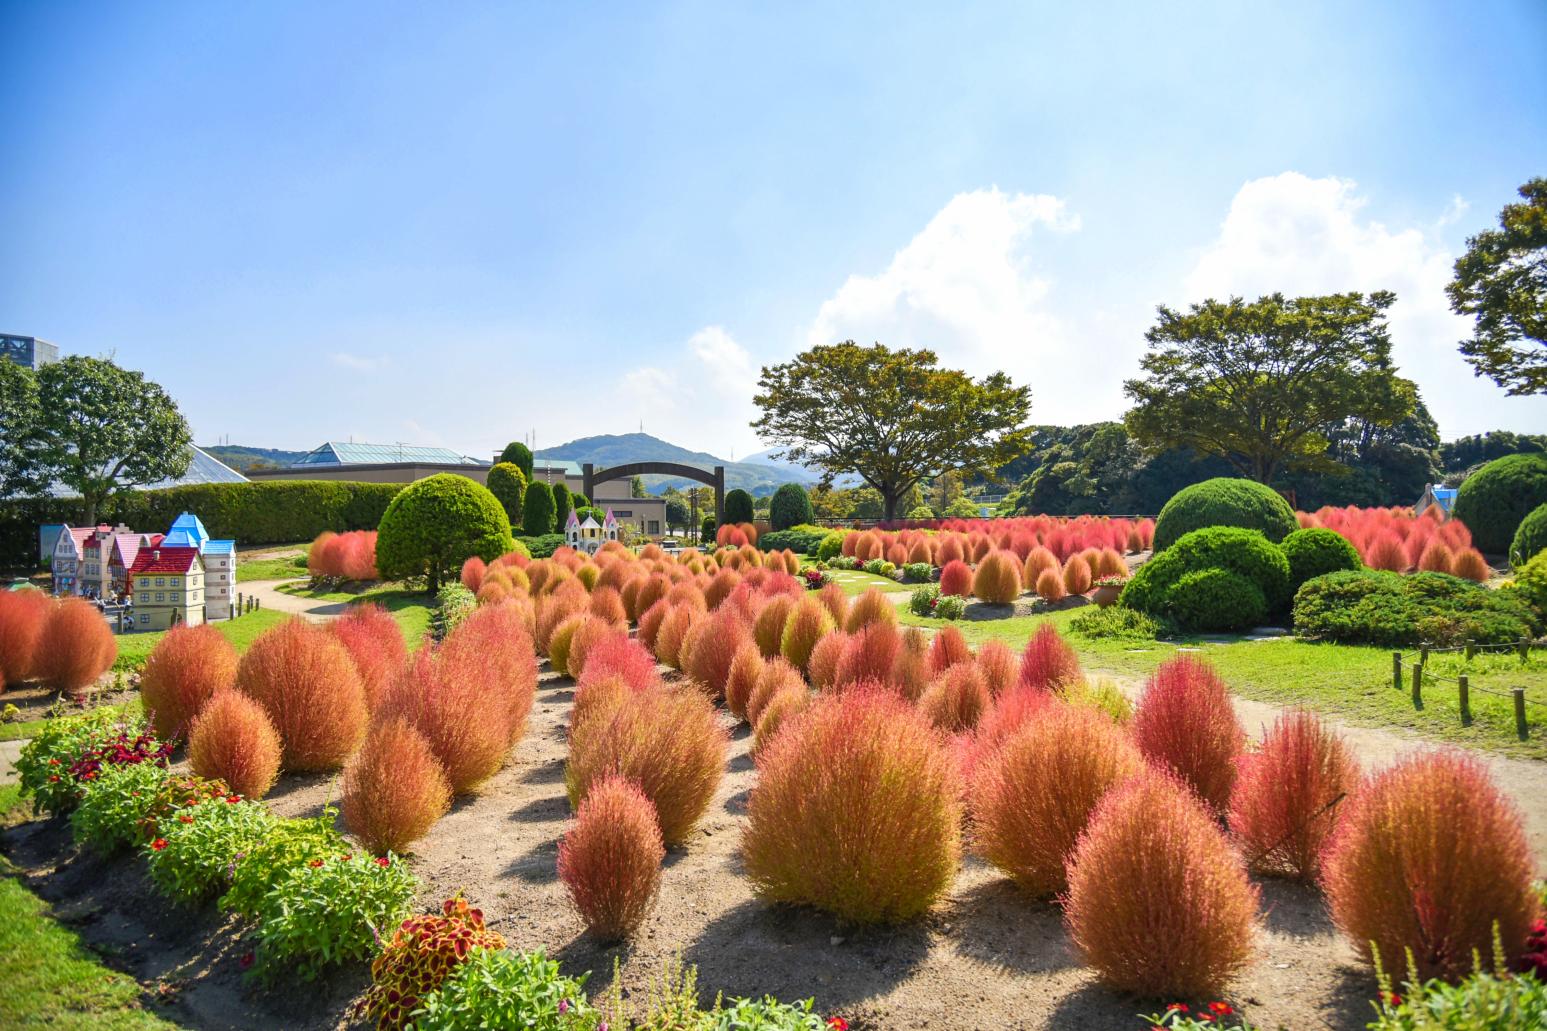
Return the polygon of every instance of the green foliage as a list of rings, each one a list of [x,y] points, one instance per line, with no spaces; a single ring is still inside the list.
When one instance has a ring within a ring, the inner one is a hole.
[[[934,351],[888,348],[880,344],[865,348],[850,340],[836,345],[814,347],[789,362],[763,368],[755,401],[762,413],[754,426],[760,436],[782,448],[788,461],[817,466],[832,474],[856,473],[881,493],[886,518],[895,518],[900,504],[915,486],[952,469],[988,473],[1016,455],[1025,445],[1030,396],[1028,387],[1015,387],[1002,372],[976,380],[959,371],[939,368]]]
[[[964,496],[954,498],[940,515],[945,518],[980,518],[982,514],[980,507]]]
[[[896,567],[893,563],[882,559],[872,559],[865,562],[863,566],[864,571],[873,575],[890,576],[895,571]]]
[[[22,793],[32,798],[34,813],[62,814],[74,808],[79,798],[82,783],[70,769],[85,751],[99,747],[131,726],[142,729],[145,723],[130,724],[123,722],[121,712],[116,708],[104,707],[81,714],[49,720],[22,749],[14,765],[18,774]]]
[[[436,608],[431,616],[430,627],[433,638],[437,641],[442,641],[469,615],[477,608],[476,595],[459,582],[444,584],[437,593]]]
[[[1112,605],[1105,607],[1091,607],[1070,621],[1069,630],[1076,635],[1089,639],[1140,640],[1153,640],[1165,633],[1164,624],[1135,609],[1122,605]]]
[[[283,870],[257,907],[258,971],[271,980],[282,972],[295,974],[304,981],[313,979],[331,964],[369,959],[376,951],[376,934],[395,926],[409,915],[418,883],[406,864],[390,853],[380,859],[361,852],[341,851]]]
[[[524,547],[531,558],[544,558],[551,557],[558,548],[564,545],[564,538],[562,534],[550,533],[539,536],[523,536],[515,538],[516,545]]]
[[[556,507],[553,488],[545,482],[537,481],[529,485],[524,498],[522,525],[523,535],[527,537],[541,537],[555,533],[559,527],[555,522]]]
[[[934,617],[938,601],[941,596],[938,584],[928,583],[916,588],[910,593],[909,604],[909,610],[917,616]]]
[[[1547,548],[1547,503],[1543,503],[1526,515],[1517,529],[1510,548],[1509,556],[1514,569],[1520,569],[1531,559]]]
[[[1292,597],[1302,584],[1308,580],[1331,572],[1362,569],[1363,564],[1358,552],[1348,540],[1336,532],[1322,528],[1307,528],[1294,531],[1284,538],[1281,545],[1289,565],[1289,593]]]
[[[290,870],[304,866],[314,861],[331,859],[352,852],[350,845],[332,825],[336,810],[328,806],[320,817],[309,819],[288,819],[278,821],[263,840],[240,856],[234,863],[230,887],[220,900],[220,907],[251,919],[257,918],[265,906],[264,897]]]
[[[1547,551],[1540,551],[1524,564],[1516,575],[1509,589],[1531,607],[1536,614],[1538,625],[1547,621]]]
[[[754,504],[751,495],[746,491],[738,488],[726,492],[723,504],[723,523],[730,524],[749,523],[754,521]]]
[[[1262,589],[1249,578],[1222,568],[1208,568],[1185,573],[1170,590],[1167,615],[1180,626],[1197,631],[1243,631],[1259,624],[1266,618],[1268,607]]]
[[[1237,1014],[1227,1003],[1217,1001],[1204,1006],[1199,1006],[1196,1012],[1185,1004],[1173,1004],[1162,1012],[1140,1015],[1153,1031],[1254,1031],[1253,1026],[1243,1017]]]
[[[486,485],[504,509],[512,525],[518,525],[524,514],[524,501],[528,481],[526,476],[519,467],[513,463],[503,461],[494,465],[488,473]]]
[[[1251,582],[1261,592],[1268,616],[1278,613],[1288,602],[1289,565],[1282,550],[1257,531],[1235,527],[1216,526],[1187,533],[1172,546],[1140,566],[1119,597],[1122,605],[1140,610],[1153,617],[1173,621],[1183,630],[1219,629],[1223,627],[1189,623],[1189,619],[1204,618],[1216,611],[1203,601],[1184,599],[1181,582],[1191,574],[1217,569],[1235,573]],[[1238,590],[1215,581],[1203,587],[1209,599],[1217,598],[1221,592]],[[1197,588],[1198,580],[1188,580],[1188,589]]]
[[[1400,993],[1394,992],[1391,978],[1383,971],[1378,952],[1376,958],[1379,998],[1374,1004],[1377,1019],[1366,1026],[1373,1031],[1488,1031],[1547,1027],[1547,986],[1531,972],[1512,974],[1495,930],[1493,970],[1484,969],[1480,956],[1473,952],[1474,973],[1455,985],[1438,979],[1420,982],[1411,955],[1407,956],[1408,976]]]
[[[1530,453],[1512,455],[1492,461],[1461,483],[1452,514],[1467,526],[1478,549],[1490,554],[1503,554],[1509,548],[1518,527],[1531,511],[1547,502],[1547,454]]]
[[[511,442],[504,448],[499,457],[498,462],[514,464],[521,472],[525,480],[532,481],[534,461],[532,451],[522,442]]]
[[[1491,432],[1466,436],[1440,445],[1439,450],[1443,471],[1453,474],[1461,473],[1505,456],[1522,453],[1539,453],[1547,450],[1547,435],[1517,434],[1511,431],[1497,430]]]
[[[50,471],[44,460],[39,394],[36,376],[30,368],[5,360],[0,368],[0,497],[15,497],[44,491],[48,485]]]
[[[1277,543],[1299,527],[1293,510],[1283,498],[1264,484],[1247,479],[1220,477],[1186,487],[1171,498],[1160,511],[1155,527],[1153,549],[1156,553],[1163,552],[1187,533],[1209,527],[1240,527],[1261,532],[1270,542]]]
[[[757,545],[760,550],[771,551],[788,549],[799,554],[809,554],[816,552],[827,535],[827,531],[821,528],[807,525],[799,525],[790,528],[778,530],[763,534],[759,537]]]
[[[1461,352],[1479,374],[1488,376],[1511,395],[1547,394],[1547,271],[1547,178],[1537,177],[1522,185],[1518,191],[1524,202],[1508,204],[1501,210],[1498,230],[1487,230],[1469,239],[1466,252],[1456,262],[1454,279],[1447,289],[1454,312],[1475,317],[1474,337],[1462,343]]]
[[[230,796],[226,799],[211,799],[183,807],[158,822],[158,836],[145,845],[143,851],[151,879],[162,893],[173,901],[186,905],[195,905],[219,893],[238,854],[250,851],[268,837],[275,820],[264,805]]]
[[[706,515],[703,519],[700,528],[700,540],[706,544],[711,544],[714,540],[716,532],[716,523],[713,515]]]
[[[565,483],[561,482],[552,485],[552,491],[554,506],[554,530],[563,533],[570,513],[575,507],[574,499]]]
[[[513,547],[510,525],[504,510],[487,488],[466,477],[444,472],[407,485],[393,500],[381,520],[376,551],[378,569],[385,579],[400,579],[413,576],[427,576],[429,591],[437,591],[445,576],[455,576],[467,558],[476,555],[489,562]]]
[[[1413,411],[1417,392],[1394,374],[1386,312],[1396,299],[1389,291],[1288,299],[1279,293],[1253,300],[1204,301],[1183,312],[1160,306],[1157,324],[1145,334],[1151,350],[1140,362],[1146,377],[1125,382],[1125,391],[1135,404],[1126,417],[1128,431],[1142,447],[1185,447],[1224,458],[1242,475],[1269,484],[1286,468],[1336,466],[1327,457],[1326,427],[1355,417],[1380,425],[1393,425]]]
[[[932,580],[934,573],[934,568],[928,561],[918,563],[907,563],[902,568],[906,581],[916,583],[925,583]]]
[[[437,990],[452,973],[476,951],[505,948],[503,936],[486,928],[481,910],[471,907],[460,894],[443,902],[439,913],[411,917],[401,923],[383,944],[381,952],[371,964],[372,985],[359,1005],[365,1016],[376,1024],[378,1031],[396,1031],[406,1026],[419,1002]]]
[[[823,1031],[827,1026],[813,1010],[814,1000],[808,999],[796,1004],[781,1003],[769,995],[760,1000],[734,999],[727,1004],[718,1004],[714,1010],[707,1014],[698,1026],[698,1031]]]
[[[845,530],[835,530],[827,533],[817,547],[816,558],[820,561],[827,561],[833,559],[841,554],[843,538],[851,531]]]
[[[72,833],[77,844],[85,845],[101,855],[109,855],[143,841],[144,825],[169,774],[165,766],[155,761],[104,767],[100,775],[85,786],[79,803],[71,816]]]
[[[222,779],[201,777],[196,775],[171,773],[162,783],[143,822],[140,840],[145,841],[159,836],[161,823],[184,807],[208,800],[222,800],[232,795],[230,787]]]
[[[802,484],[788,483],[779,487],[774,493],[769,503],[770,522],[773,529],[779,531],[811,522],[814,516],[809,496]]]
[[[689,504],[685,497],[679,493],[674,495],[666,495],[665,520],[668,529],[679,529],[686,531],[690,524],[691,512]]]
[[[946,620],[954,620],[962,618],[965,614],[967,598],[957,595],[942,595],[936,600],[933,616]]]
[[[923,521],[932,520],[936,517],[934,511],[926,505],[920,505],[910,509],[907,513],[906,518],[910,520],[916,520]]]
[[[504,950],[484,949],[473,952],[438,989],[425,997],[413,1016],[415,1031],[479,1031],[486,1028],[519,1028],[528,1031],[588,1031],[599,1025],[599,1014],[588,1004],[583,987],[588,975],[574,978],[563,975],[558,962],[547,959],[541,949],[530,953],[515,953]]]
[[[1331,573],[1306,582],[1297,593],[1294,605],[1294,630],[1299,637],[1348,643],[1398,647],[1426,644],[1505,644],[1532,635],[1536,619],[1528,604],[1514,592],[1493,591],[1469,581],[1439,573],[1420,573],[1405,577],[1392,573],[1366,570]]]

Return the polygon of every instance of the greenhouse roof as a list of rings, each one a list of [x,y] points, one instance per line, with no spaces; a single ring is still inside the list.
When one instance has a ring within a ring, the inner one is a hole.
[[[446,448],[395,444],[386,445],[350,442],[326,442],[299,459],[294,465],[339,465],[408,463],[483,466],[487,463]]]

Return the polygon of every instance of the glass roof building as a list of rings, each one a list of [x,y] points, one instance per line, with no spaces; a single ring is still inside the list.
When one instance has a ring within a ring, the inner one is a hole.
[[[295,466],[330,465],[368,465],[411,463],[418,464],[486,466],[490,464],[445,448],[395,444],[388,445],[348,442],[327,442],[314,449],[296,461]]]

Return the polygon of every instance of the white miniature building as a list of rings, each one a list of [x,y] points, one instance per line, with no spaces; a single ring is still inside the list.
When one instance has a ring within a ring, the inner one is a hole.
[[[604,523],[599,525],[591,514],[582,523],[574,511],[570,511],[565,527],[566,544],[579,551],[594,555],[606,541],[614,541],[618,539],[618,524],[609,508],[606,514]]]

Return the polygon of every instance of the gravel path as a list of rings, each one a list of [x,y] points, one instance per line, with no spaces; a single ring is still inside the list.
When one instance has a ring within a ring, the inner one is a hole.
[[[306,584],[305,578],[285,581],[248,581],[237,585],[240,593],[257,598],[263,608],[300,615],[310,620],[320,622],[334,618],[343,613],[348,602],[327,602],[303,598],[282,592],[277,588],[284,584]]]

